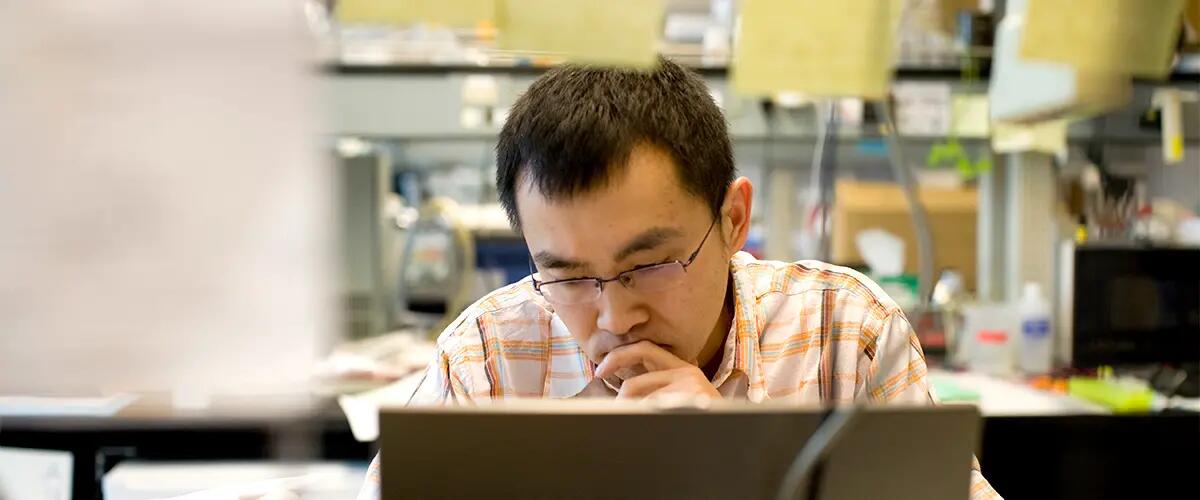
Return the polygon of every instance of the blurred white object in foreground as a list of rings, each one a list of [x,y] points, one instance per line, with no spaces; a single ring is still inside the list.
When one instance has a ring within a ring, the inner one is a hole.
[[[0,447],[0,498],[12,500],[34,499],[45,500],[69,500],[71,496],[74,459],[71,453],[66,451]]]
[[[331,212],[333,204],[330,170],[320,162],[315,123],[311,47],[299,3],[289,0],[219,3],[197,0],[145,1],[52,1],[0,3],[0,394],[74,394],[121,391],[171,391],[197,401],[209,395],[302,392],[312,364],[324,351],[333,325]]]
[[[260,462],[218,462],[186,463],[125,461],[119,464],[104,477],[103,484],[104,499],[113,500],[145,500],[163,498],[220,500],[259,499],[340,499],[351,498],[357,493],[366,472],[366,464],[357,465],[323,462],[283,464]]]

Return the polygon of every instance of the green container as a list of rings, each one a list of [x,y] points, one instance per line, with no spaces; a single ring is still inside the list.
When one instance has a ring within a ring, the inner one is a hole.
[[[1068,391],[1070,395],[1105,406],[1116,413],[1145,413],[1150,410],[1154,392],[1143,386],[1111,380],[1082,377],[1071,377],[1068,382]]]

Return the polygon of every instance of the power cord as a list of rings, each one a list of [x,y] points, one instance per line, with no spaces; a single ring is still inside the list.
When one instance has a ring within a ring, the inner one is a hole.
[[[828,417],[824,420],[804,446],[786,471],[775,500],[815,500],[819,498],[820,486],[823,476],[821,472],[822,464],[841,439],[845,436],[857,417],[860,410],[858,404],[833,409]]]
[[[915,174],[905,161],[902,141],[894,121],[891,107],[886,99],[872,103],[884,129],[888,147],[890,164],[897,181],[904,193],[909,207],[917,242],[918,264],[918,286],[920,303],[923,309],[928,307],[932,293],[935,259],[932,234],[926,211],[919,199]]]

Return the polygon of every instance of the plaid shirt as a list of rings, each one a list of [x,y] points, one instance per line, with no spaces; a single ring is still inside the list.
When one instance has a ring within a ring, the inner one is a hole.
[[[735,298],[734,319],[724,345],[724,358],[712,382],[722,395],[758,402],[768,399],[828,404],[858,400],[883,403],[935,404],[921,347],[902,310],[875,284],[855,271],[812,261],[789,263],[757,260],[741,252],[731,260]],[[412,398],[412,403],[459,403],[510,397],[558,398],[616,395],[601,379],[593,379],[594,364],[587,357],[550,306],[534,291],[529,278],[489,294],[466,310],[438,339],[438,354]],[[1000,498],[980,473],[977,461],[972,461],[971,500]],[[369,472],[360,500],[378,498],[379,470],[377,457]]]

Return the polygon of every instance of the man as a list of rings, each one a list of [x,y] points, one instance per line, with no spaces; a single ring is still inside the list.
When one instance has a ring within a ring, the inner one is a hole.
[[[489,294],[464,312],[438,339],[438,354],[412,400],[423,403],[457,403],[513,397],[561,398],[584,397],[643,398],[671,394],[828,404],[853,400],[933,404],[921,348],[901,309],[868,279],[851,270],[814,262],[785,263],[757,260],[742,251],[751,222],[752,185],[747,178],[736,176],[725,120],[699,77],[665,59],[650,72],[565,66],[547,72],[516,102],[499,137],[497,187],[511,223],[524,237],[537,270],[531,277]],[[972,472],[972,499],[998,498],[975,465]],[[371,496],[379,478],[375,463],[364,496]]]

